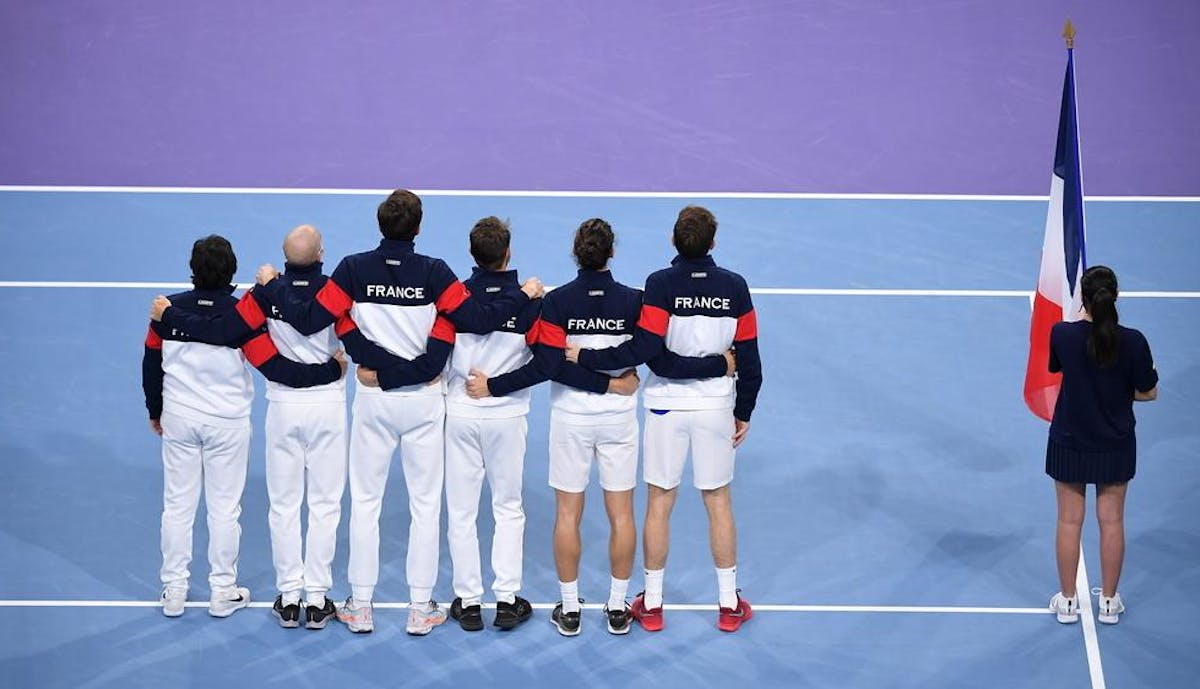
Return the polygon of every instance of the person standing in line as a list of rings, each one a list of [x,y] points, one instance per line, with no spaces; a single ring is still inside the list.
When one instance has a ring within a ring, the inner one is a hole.
[[[1096,484],[1096,514],[1100,529],[1102,584],[1099,594],[1099,622],[1115,625],[1126,608],[1117,589],[1124,558],[1124,506],[1128,484],[1137,470],[1134,402],[1156,400],[1158,376],[1148,342],[1140,331],[1120,325],[1116,306],[1118,287],[1116,275],[1107,266],[1093,266],[1083,273],[1080,284],[1084,315],[1080,321],[1055,323],[1051,331],[1049,372],[1062,372],[1061,385],[1048,435],[1045,472],[1054,479],[1057,503],[1056,558],[1061,590],[1051,598],[1050,607],[1061,624],[1078,622],[1079,595],[1090,595],[1076,590],[1082,526],[1086,510],[1086,485]]]
[[[251,591],[237,584],[237,563],[240,546],[241,499],[246,477],[250,436],[250,411],[254,392],[252,380],[245,366],[247,360],[273,382],[296,388],[327,386],[341,379],[346,367],[339,351],[319,363],[301,364],[282,357],[264,326],[249,330],[228,348],[195,341],[183,332],[152,319],[147,333],[143,361],[143,387],[152,430],[161,437],[164,481],[161,546],[163,556],[161,605],[163,614],[171,618],[183,615],[188,589],[194,519],[202,491],[205,497],[209,532],[210,594],[209,613],[215,617],[226,617],[249,604]],[[194,242],[190,262],[194,289],[171,296],[176,310],[203,313],[223,313],[235,310],[239,302],[230,295],[237,262],[229,241],[214,234]]]
[[[383,238],[377,249],[344,257],[326,283],[309,299],[290,291],[270,264],[258,269],[256,294],[260,294],[301,334],[309,335],[349,317],[366,339],[384,348],[392,359],[416,362],[424,356],[440,373],[454,344],[455,330],[494,329],[517,314],[530,299],[541,296],[541,283],[533,277],[519,289],[488,302],[475,299],[443,260],[416,253],[414,241],[420,232],[423,213],[420,198],[408,190],[395,190],[377,209],[377,222]],[[385,363],[377,367],[379,388],[360,384],[354,397],[350,436],[349,478],[351,497],[349,580],[352,593],[337,614],[352,632],[365,633],[373,630],[373,598],[379,570],[379,520],[391,459],[399,446],[411,517],[406,565],[410,602],[406,632],[424,636],[446,620],[446,611],[431,598],[438,570],[441,499],[444,473],[444,384],[414,384],[394,377],[406,367]],[[436,353],[428,347],[439,342]]]
[[[678,253],[671,266],[648,276],[638,326],[629,342],[605,349],[581,349],[576,344],[567,349],[567,358],[595,371],[648,363],[652,372],[643,391],[646,412],[644,477],[649,489],[644,531],[645,591],[634,599],[632,614],[648,632],[663,629],[662,589],[669,544],[669,524],[690,447],[694,485],[700,492],[708,514],[710,543],[718,584],[718,629],[733,633],[753,615],[750,604],[741,597],[736,582],[737,545],[730,486],[734,473],[735,450],[746,438],[762,380],[755,309],[744,277],[716,265],[710,253],[715,247],[717,221],[711,212],[697,205],[682,208],[674,225],[672,241]],[[688,379],[662,367],[664,351],[683,356],[707,356],[733,348],[738,363],[736,381],[730,378]]]
[[[555,490],[557,507],[554,531],[554,552],[561,597],[550,618],[560,634],[573,637],[581,632],[581,601],[578,588],[578,574],[582,548],[580,525],[592,463],[596,462],[610,526],[610,591],[604,610],[608,632],[625,635],[630,629],[630,609],[626,599],[638,537],[633,512],[633,491],[636,485],[638,450],[638,424],[635,393],[638,380],[633,366],[612,367],[591,382],[584,374],[591,373],[564,358],[567,345],[606,346],[624,342],[632,336],[642,300],[640,291],[617,282],[608,268],[614,253],[615,236],[608,222],[595,217],[582,223],[575,234],[573,254],[580,269],[576,279],[546,295],[537,327],[536,358],[518,370],[494,378],[477,369],[468,384],[469,395],[480,398],[503,397],[549,378],[554,381],[551,388],[550,484]],[[732,357],[721,355],[692,359],[669,354],[660,364],[679,378],[724,377],[732,367]]]

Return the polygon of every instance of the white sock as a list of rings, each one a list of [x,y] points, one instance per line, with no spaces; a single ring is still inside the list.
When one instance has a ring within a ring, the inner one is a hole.
[[[306,600],[307,606],[322,608],[326,605],[326,598],[324,592],[310,592]]]
[[[428,610],[431,599],[432,592],[432,588],[424,588],[410,587],[410,602],[413,607],[419,606],[423,610]]]
[[[719,594],[719,603],[720,607],[730,609],[736,609],[738,605],[738,601],[736,579],[736,565],[729,568],[716,568]]]
[[[516,597],[515,593],[511,592],[507,592],[503,593],[497,592],[496,597],[497,603],[501,602],[514,605]],[[480,604],[480,600],[475,600],[473,604]]]
[[[578,589],[578,580],[570,582],[559,582],[563,609],[563,613],[580,612],[580,607]]]
[[[282,605],[286,606],[299,604],[300,598],[300,592],[296,591],[292,592],[281,593]]]
[[[609,599],[607,603],[609,610],[623,610],[625,603],[625,599],[628,591],[629,579],[619,579],[613,576],[611,579]]]
[[[664,569],[652,570],[644,569],[645,585],[644,604],[647,609],[654,609],[662,606],[663,594],[663,589]]]

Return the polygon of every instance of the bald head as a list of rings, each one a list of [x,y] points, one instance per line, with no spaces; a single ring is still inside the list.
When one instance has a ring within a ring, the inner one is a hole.
[[[322,241],[320,232],[314,227],[310,225],[301,225],[292,230],[285,238],[283,249],[286,260],[293,265],[302,266],[310,265],[321,259]]]

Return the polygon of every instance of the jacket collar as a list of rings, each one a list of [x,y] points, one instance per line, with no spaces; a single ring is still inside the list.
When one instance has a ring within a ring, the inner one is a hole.
[[[392,255],[397,256],[411,254],[415,252],[415,242],[406,240],[394,240],[385,238],[380,241],[378,250],[387,255]]]
[[[286,261],[284,275],[291,277],[309,277],[317,275],[321,273],[323,265],[322,261],[317,261],[306,265],[297,265]]]
[[[694,259],[687,258],[681,255],[677,255],[672,261],[672,265],[684,265],[694,267],[713,267],[716,265],[711,255],[707,254],[705,256]]]
[[[472,280],[487,282],[492,284],[509,285],[519,285],[517,270],[496,271],[484,269],[477,266],[472,268]]]

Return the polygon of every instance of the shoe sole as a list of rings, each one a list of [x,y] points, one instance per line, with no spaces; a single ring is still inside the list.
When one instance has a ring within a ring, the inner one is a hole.
[[[434,628],[444,623],[448,617],[443,617],[443,618],[424,627],[415,628],[411,627],[406,627],[406,633],[412,636],[424,636],[430,634]]]
[[[1098,615],[1097,620],[1102,623],[1109,625],[1114,625],[1119,623],[1119,617],[1120,613],[1113,615]]]
[[[532,616],[532,613],[518,618],[517,620],[510,622],[505,622],[495,621],[493,625],[502,631],[510,631],[523,624],[529,620]]]
[[[1079,613],[1070,614],[1056,613],[1056,618],[1059,623],[1064,624],[1073,624],[1079,621]]]
[[[607,624],[607,630],[610,634],[617,635],[624,635],[628,634],[632,625],[627,623],[623,628],[614,628],[611,624]]]
[[[280,613],[272,609],[272,613],[279,623],[282,628],[298,628],[300,624],[299,620],[285,620]]]
[[[744,617],[736,618],[736,624],[731,627],[723,627],[719,619],[717,626],[719,630],[728,633],[732,633],[738,631],[743,624],[753,618],[753,610],[748,610]]]
[[[162,614],[166,617],[171,618],[175,618],[179,617],[183,615],[185,610],[181,608],[180,610],[176,611],[169,611],[165,608],[162,608]]]
[[[560,624],[551,618],[550,622],[556,629],[560,635],[567,637],[572,637],[577,636],[581,633],[582,625],[573,630],[564,629]]]
[[[227,618],[237,611],[247,607],[248,603],[244,603],[229,610],[215,610],[210,607],[209,612],[210,616],[217,618]]]
[[[305,628],[311,630],[317,630],[324,629],[328,623],[329,619],[328,617],[323,620],[314,622],[310,621],[305,623]]]

